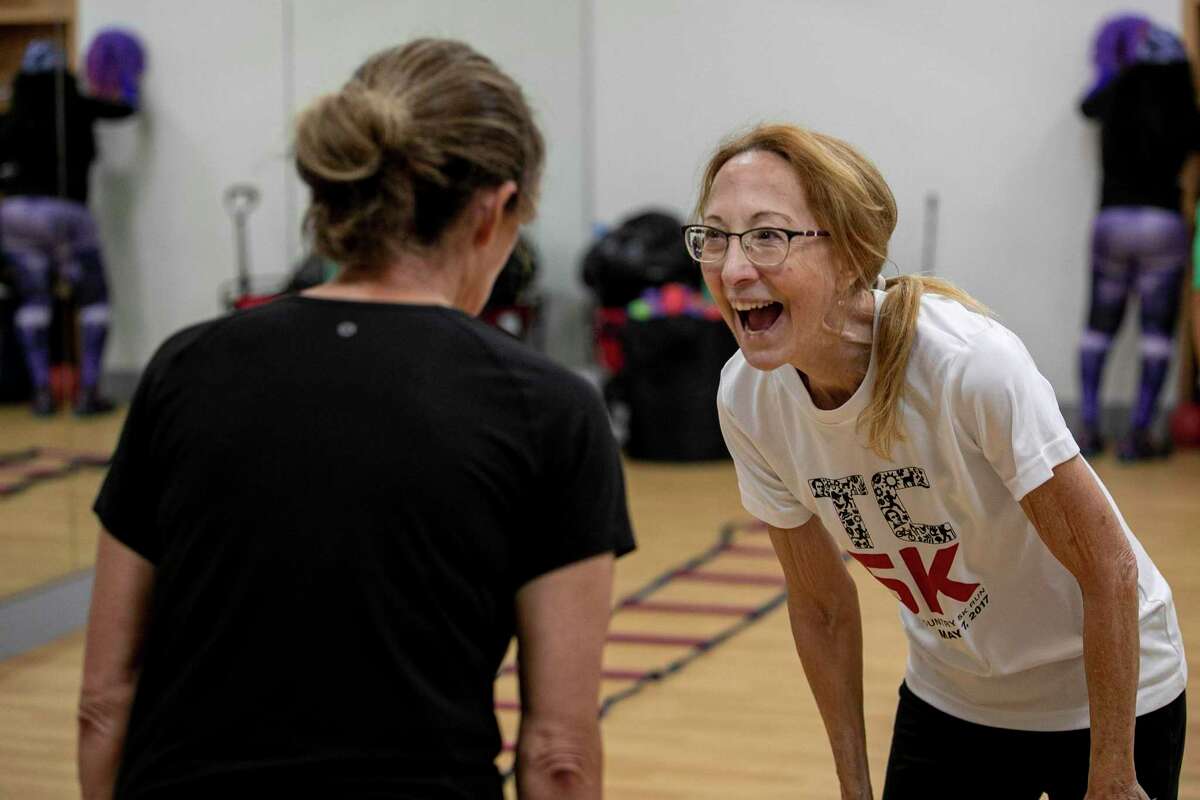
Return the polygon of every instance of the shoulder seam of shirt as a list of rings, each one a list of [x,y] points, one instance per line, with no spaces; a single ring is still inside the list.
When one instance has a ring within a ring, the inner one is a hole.
[[[531,404],[525,388],[517,378],[508,364],[498,353],[495,348],[472,324],[476,318],[454,315],[447,315],[453,324],[459,327],[478,343],[488,356],[501,370],[507,377],[512,387],[516,389],[524,409],[524,418],[526,438],[530,445],[536,448],[538,443],[534,441],[533,430],[533,416]]]
[[[945,362],[966,358],[970,354],[975,352],[980,340],[985,337],[1008,334],[1019,339],[1016,335],[1007,329],[994,318],[990,316],[985,316],[986,326],[962,339],[963,347],[947,357]],[[997,330],[1001,331],[998,335]]]
[[[938,369],[946,372],[956,368],[956,380],[952,390],[961,394],[962,383],[961,379],[965,371],[965,367],[961,367],[957,362],[964,360],[975,352],[979,339],[986,335],[995,335],[996,328],[1016,336],[991,316],[984,317],[989,324],[967,337],[963,337],[963,347],[948,355],[938,363]],[[966,437],[977,449],[979,445],[969,433],[963,428],[961,421],[957,413],[950,415],[952,424],[958,432],[961,437]],[[961,410],[959,403],[953,403],[956,409]]]
[[[996,328],[1007,330],[996,318],[986,314],[979,314],[957,302],[954,298],[930,293],[925,296],[929,299],[939,299],[958,304],[965,312],[975,314],[983,318],[984,324],[980,329],[966,335],[958,334],[954,337],[961,343],[961,347],[956,348],[936,361],[934,365],[936,369],[943,369],[951,362],[961,358],[965,358],[967,354],[973,352],[979,338],[994,334]],[[918,317],[918,336],[919,334],[920,321]]]
[[[218,329],[223,327],[234,318],[234,314],[229,314],[202,321],[177,331],[167,338],[160,346],[154,357],[150,358],[152,364],[157,356],[162,355],[165,360],[157,370],[158,374],[154,375],[156,386],[150,388],[157,388],[157,383],[161,380],[162,372],[168,367],[174,364],[187,352],[208,338]],[[168,355],[163,352],[166,347],[189,331],[202,327],[207,329],[200,332],[193,338]]]

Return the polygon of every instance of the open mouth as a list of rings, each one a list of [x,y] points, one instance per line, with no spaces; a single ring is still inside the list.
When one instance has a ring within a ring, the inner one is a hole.
[[[768,330],[781,315],[783,308],[779,302],[769,301],[750,307],[736,308],[743,329],[751,333],[758,333]]]

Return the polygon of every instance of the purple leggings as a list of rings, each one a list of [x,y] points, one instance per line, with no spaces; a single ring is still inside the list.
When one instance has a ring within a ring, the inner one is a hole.
[[[52,308],[52,289],[57,275],[71,284],[80,315],[81,349],[80,386],[86,392],[98,385],[103,349],[109,325],[108,293],[95,224],[86,205],[53,197],[17,196],[0,202],[0,244],[15,275],[19,302],[15,318],[18,335],[23,347],[34,388],[43,389],[49,385],[49,330]]]
[[[1138,295],[1141,333],[1141,370],[1139,391],[1131,419],[1134,430],[1145,430],[1152,423],[1169,364],[1180,299],[1181,281],[1189,250],[1187,229],[1181,214],[1160,208],[1141,206],[1121,206],[1102,209],[1094,221],[1092,241],[1092,285],[1088,324],[1080,345],[1083,423],[1091,428],[1098,425],[1100,384],[1103,368],[1114,337],[1121,324],[1130,294]]]

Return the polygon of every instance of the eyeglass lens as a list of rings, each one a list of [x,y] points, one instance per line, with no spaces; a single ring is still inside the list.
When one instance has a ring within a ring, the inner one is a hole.
[[[762,228],[745,232],[739,237],[743,250],[751,262],[763,266],[772,266],[780,264],[787,256],[789,245],[789,238],[785,232],[776,229]],[[722,260],[728,247],[729,237],[724,233],[715,229],[697,226],[688,230],[687,235],[688,249],[696,260],[706,263]]]

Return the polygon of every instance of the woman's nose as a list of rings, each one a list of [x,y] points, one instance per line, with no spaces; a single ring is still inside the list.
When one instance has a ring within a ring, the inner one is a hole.
[[[746,256],[739,237],[731,236],[728,243],[721,274],[724,284],[732,286],[750,280],[756,279],[758,275],[757,270]]]

